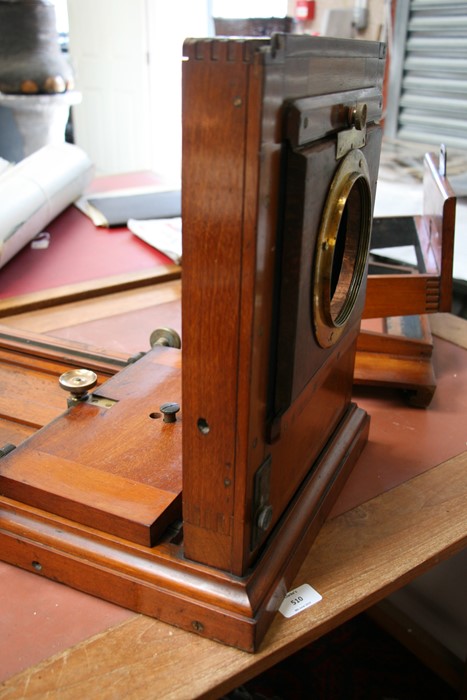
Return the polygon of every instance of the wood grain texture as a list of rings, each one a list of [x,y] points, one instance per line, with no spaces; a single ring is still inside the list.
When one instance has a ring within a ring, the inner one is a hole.
[[[141,544],[152,545],[170,523],[180,515],[182,477],[181,460],[181,421],[165,424],[159,406],[166,401],[180,403],[180,351],[170,348],[156,347],[142,358],[98,387],[92,394],[115,402],[111,408],[104,408],[89,402],[80,402],[56,418],[42,431],[4,458],[0,476],[1,490],[4,495]],[[23,381],[24,399],[11,401],[17,412],[13,417],[19,422],[30,423],[29,412],[37,415],[47,388],[38,386],[39,400],[34,402],[28,397],[37,395]],[[57,384],[57,377],[45,377],[48,381]],[[52,405],[48,411],[56,414],[57,407]],[[148,446],[157,443],[159,449],[151,450]],[[44,421],[44,414],[39,412],[38,419]],[[31,371],[37,386],[37,374]],[[65,392],[61,404],[65,408]]]
[[[0,299],[0,319],[18,314],[52,307],[80,300],[93,298],[121,291],[143,287],[153,284],[180,278],[181,268],[176,265],[160,265],[153,270],[117,275],[91,281],[81,282],[17,296],[5,299]]]
[[[419,407],[425,407],[429,405],[436,389],[436,379],[432,363],[433,341],[427,315],[381,319],[385,331],[379,332],[361,330],[357,344],[357,352],[354,373],[354,384],[361,385],[392,387],[404,390],[410,404]]]
[[[408,276],[382,275],[372,275],[368,276],[366,302],[362,318],[377,318],[391,316],[401,316],[415,314],[433,313],[439,309],[439,278],[433,275],[421,274]]]
[[[449,314],[448,313],[431,315],[429,318],[431,329],[433,334],[463,348],[467,348],[467,321],[459,317]]]
[[[2,699],[59,697],[64,700],[73,700],[84,697],[98,697],[104,700],[123,696],[135,700],[148,697],[148,693],[171,700],[215,699],[289,655],[400,587],[439,561],[460,550],[467,543],[467,483],[466,479],[467,453],[463,453],[416,478],[324,524],[296,579],[296,585],[308,582],[324,596],[320,603],[288,620],[278,614],[265,639],[262,649],[253,656],[186,633],[144,616],[139,616],[8,680],[1,687]]]
[[[426,262],[427,271],[435,271],[440,277],[440,288],[439,311],[450,311],[452,298],[452,277],[456,207],[456,196],[447,178],[441,175],[438,168],[438,159],[433,153],[426,153],[424,161],[423,196],[423,216],[416,219],[421,243],[422,253]]]
[[[226,570],[231,569],[232,531],[235,518],[233,492],[236,462],[238,358],[241,318],[240,299],[242,284],[242,237],[244,211],[244,160],[247,118],[250,112],[260,114],[261,104],[247,105],[248,84],[254,50],[243,58],[244,48],[242,42],[201,41],[185,45],[186,60],[183,66],[183,102],[184,106],[183,143],[182,205],[184,226],[184,269],[182,307],[182,332],[184,340],[183,397],[186,418],[183,443],[184,485],[183,492],[186,556]],[[198,421],[203,421],[204,431],[198,428]]]
[[[367,296],[362,318],[375,318],[416,314],[434,313],[438,311],[450,311],[452,294],[452,272],[454,245],[456,197],[447,179],[440,175],[433,154],[426,153],[424,161],[423,196],[423,215],[413,217],[416,229],[420,256],[419,265],[419,274],[371,274],[368,279]]]
[[[282,239],[291,234],[284,211],[294,204],[285,198],[286,162],[290,156],[285,137],[288,104],[306,95],[313,98],[334,90],[335,106],[345,101],[342,91],[343,45],[311,38],[281,37],[268,44],[261,40],[190,40],[185,47],[183,92],[186,115],[183,125],[184,164],[182,185],[184,232],[184,254],[182,331],[184,346],[183,395],[185,420],[183,446],[183,507],[185,556],[241,576],[254,564],[260,550],[347,409],[351,393],[354,347],[364,294],[364,284],[345,336],[329,352],[318,346],[310,325],[310,274],[322,208],[337,168],[335,135],[325,129],[308,143],[309,167],[298,176],[307,180],[300,234],[309,244],[297,253],[307,273],[300,277],[300,312],[295,343],[277,322],[282,277],[296,275],[296,269],[281,259]],[[355,73],[347,88],[381,87],[383,65],[380,46],[361,45],[354,51],[346,44],[345,75]],[[287,405],[275,406],[273,400],[276,377],[276,333],[291,343],[282,353],[282,363],[293,366],[297,376]],[[262,530],[255,525],[260,511],[255,493],[255,477],[267,460],[271,458],[270,521]],[[379,155],[379,127],[371,126],[363,150],[371,165],[373,187]],[[287,304],[280,312],[285,316],[292,312]]]
[[[33,332],[29,329],[25,330],[19,330],[0,323],[0,361],[6,365],[38,369],[46,374],[56,375],[70,368],[70,366],[79,367],[84,361],[90,370],[110,376],[127,364],[127,355],[116,352],[110,352],[96,345],[94,341],[89,344],[78,341],[64,342],[58,338],[47,336]]]
[[[183,544],[176,529],[171,527],[153,549],[147,547],[148,516],[153,518],[163,495],[150,488],[142,492],[138,484],[124,483],[111,472],[107,474],[89,469],[89,453],[78,454],[84,467],[53,455],[54,441],[46,439],[50,427],[3,459],[0,478],[3,493],[0,497],[0,550],[5,561],[124,606],[227,644],[250,651],[257,650],[276,610],[318,531],[366,443],[369,423],[367,414],[352,404],[311,472],[289,506],[257,565],[242,579],[213,568],[197,564],[183,556]],[[168,524],[166,515],[171,507],[170,501],[165,510],[161,507],[151,531]],[[44,436],[49,454],[42,454],[37,448]],[[158,468],[153,475],[160,480],[164,473]],[[103,454],[107,442],[102,438]]]
[[[422,407],[428,406],[436,389],[436,380],[432,364],[431,358],[383,355],[382,353],[359,351],[356,356],[354,375],[354,384],[365,386],[376,386],[397,388],[406,391],[411,405]]]
[[[37,309],[33,311],[19,313],[2,318],[2,326],[38,333],[49,333],[55,329],[60,329],[76,325],[77,319],[82,323],[88,321],[102,319],[121,314],[126,311],[136,310],[175,300],[180,298],[180,279],[174,281],[152,284],[138,288],[116,292],[111,291],[102,297],[90,298],[59,304],[50,308]]]
[[[433,349],[433,342],[429,322],[429,316],[420,316],[415,319],[411,318],[407,329],[404,317],[379,319],[381,330],[375,328],[365,327],[365,323],[362,324],[357,344],[357,351],[363,351],[383,353],[393,355],[411,357],[431,357]]]
[[[58,377],[68,370],[84,365],[97,373],[98,384],[101,384],[126,364],[122,358],[99,353],[95,348],[81,344],[63,344],[59,341],[29,333],[17,333],[4,326],[0,326],[0,383],[2,390],[0,394],[0,417],[3,421],[1,431],[4,438],[3,443],[8,442],[18,445],[21,441],[66,411],[66,394],[59,386]]]

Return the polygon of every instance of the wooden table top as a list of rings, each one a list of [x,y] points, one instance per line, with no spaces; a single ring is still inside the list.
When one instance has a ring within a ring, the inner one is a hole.
[[[389,594],[445,558],[462,549],[467,539],[467,457],[465,423],[467,395],[467,322],[441,313],[431,320],[436,339],[434,357],[439,386],[432,404],[427,410],[408,408],[396,392],[358,391],[356,401],[373,415],[369,442],[332,513],[310,551],[296,579],[296,586],[307,582],[323,596],[322,601],[288,620],[278,613],[258,653],[254,655],[220,645],[152,619],[123,610],[4,564],[0,566],[2,608],[17,611],[7,617],[0,645],[1,698],[64,697],[113,697],[216,698],[271,666]],[[151,287],[104,297],[90,305],[83,301],[1,318],[3,328],[31,330],[59,338],[108,346],[117,352],[132,352],[143,349],[149,333],[164,314],[173,314],[180,293],[178,281],[157,285],[158,302]],[[23,658],[11,659],[15,648]],[[23,594],[28,589],[29,607]]]
[[[133,615],[120,624],[76,645],[6,681],[1,687],[3,698],[61,697],[66,698],[96,697],[103,698],[117,697],[142,698],[155,695],[169,699],[216,698],[264,670],[376,602],[447,556],[459,550],[466,541],[467,531],[465,516],[467,502],[466,473],[467,457],[465,453],[326,523],[297,576],[297,584],[308,582],[324,597],[320,603],[289,619],[278,614],[259,652],[253,655],[209,641],[141,615]],[[40,643],[37,638],[28,642]]]

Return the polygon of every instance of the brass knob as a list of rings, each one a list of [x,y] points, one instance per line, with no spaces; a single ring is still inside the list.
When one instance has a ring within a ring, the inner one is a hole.
[[[356,103],[349,111],[349,119],[350,125],[355,127],[359,131],[365,130],[367,119],[367,103]]]
[[[97,383],[97,376],[93,371],[85,369],[75,369],[66,372],[59,377],[59,383],[60,387],[71,394],[71,398],[75,401],[82,400],[86,397],[88,391],[94,387]]]
[[[150,345],[152,348],[156,346],[162,346],[171,347],[179,349],[181,348],[181,339],[178,333],[173,329],[165,327],[157,329],[151,333],[150,340]]]

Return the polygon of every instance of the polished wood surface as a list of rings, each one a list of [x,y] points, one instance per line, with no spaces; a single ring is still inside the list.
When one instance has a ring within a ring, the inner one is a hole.
[[[319,455],[347,415],[350,399],[356,336],[364,298],[364,284],[358,291],[358,300],[343,337],[330,348],[318,347],[310,322],[310,279],[324,203],[341,161],[336,156],[336,134],[343,125],[333,120],[335,113],[348,115],[351,103],[365,99],[368,92],[381,90],[384,61],[382,46],[345,44],[348,93],[342,91],[343,45],[337,41],[300,37],[282,37],[270,46],[263,41],[191,40],[185,45],[184,79],[183,178],[182,186],[184,232],[182,317],[184,352],[183,390],[184,412],[183,466],[184,472],[183,507],[185,556],[241,576],[273,548],[272,534]],[[289,225],[296,191],[290,197],[288,163],[294,157],[283,133],[288,131],[288,105],[305,97],[315,101],[317,131],[297,147],[299,161],[305,144],[307,168],[299,174],[296,189],[302,189],[300,232]],[[368,187],[374,190],[379,157],[380,128],[369,123],[360,161],[367,159],[371,175]],[[280,339],[281,363],[285,358],[294,369],[286,405],[275,403],[276,349]],[[283,299],[282,279],[295,276],[300,269],[300,300]],[[282,242],[297,234],[309,246],[282,258]],[[298,313],[298,321],[290,336],[282,329],[282,320]],[[258,493],[263,468],[270,476],[263,503]],[[321,95],[332,95],[323,124]],[[269,515],[266,527],[257,525],[266,509]],[[291,346],[283,349],[282,339]]]
[[[358,343],[354,380],[361,385],[394,386],[405,390],[409,401],[415,406],[424,407],[429,405],[437,388],[432,359],[432,342],[426,315],[442,311],[450,311],[452,300],[454,240],[456,205],[456,196],[445,174],[440,174],[434,154],[426,153],[424,160],[423,197],[423,212],[421,216],[379,219],[374,231],[374,249],[395,246],[413,246],[417,261],[417,269],[407,267],[403,270],[391,264],[385,274],[369,273],[366,302],[363,312],[363,319],[383,318],[384,329],[378,333],[362,330]],[[387,264],[375,262],[369,269],[385,268]],[[399,327],[394,334],[390,327],[394,324]]]
[[[16,336],[24,333],[46,334],[62,340],[62,345],[66,345],[64,341],[76,339],[83,342],[84,333],[74,331],[79,320],[80,329],[87,323],[94,348],[101,354],[110,349],[114,353],[125,350],[125,359],[128,359],[128,348],[131,347],[133,352],[148,350],[151,331],[161,326],[170,325],[181,332],[181,286],[180,277],[172,281],[152,282],[145,286],[132,288],[132,292],[107,290],[106,295],[65,302],[61,296],[51,307],[46,306],[27,311],[21,306],[14,314],[1,317],[1,327],[16,330]],[[148,309],[154,309],[152,324],[144,328],[145,336],[138,331],[138,316],[146,314]],[[118,325],[108,333],[109,323],[112,327],[113,320],[125,316],[126,325]],[[140,342],[134,346],[135,338]]]
[[[366,326],[364,320],[358,340],[353,382],[358,385],[369,386],[394,387],[403,390],[410,404],[422,408],[429,405],[436,389],[436,378],[432,361],[433,342],[428,315],[379,319],[379,323],[370,325],[380,325],[384,330],[376,331]]]
[[[249,651],[256,650],[309,545],[337,498],[368,437],[368,416],[350,401],[355,344],[365,285],[352,289],[360,297],[351,323],[332,348],[321,349],[306,379],[281,417],[280,432],[268,434],[270,382],[274,382],[275,306],[281,275],[295,274],[286,267],[278,274],[276,253],[283,206],[281,194],[284,110],[289,101],[304,97],[318,98],[308,109],[322,110],[321,95],[344,59],[355,91],[342,93],[339,79],[332,79],[335,92],[327,108],[330,118],[335,107],[345,116],[344,128],[352,133],[351,110],[369,91],[379,96],[384,65],[384,48],[381,44],[284,35],[270,40],[191,40],[186,43],[184,68],[183,175],[184,263],[182,307],[183,362],[181,403],[180,374],[169,361],[170,348],[155,348],[111,378],[85,401],[75,402],[69,410],[4,457],[1,474],[4,559],[117,603]],[[340,122],[329,135],[329,122],[306,140],[313,162],[315,141],[326,137],[326,178],[320,177],[321,195],[317,197],[313,186],[304,194],[302,226],[320,226],[321,205],[343,156],[351,156],[351,145],[339,155]],[[374,190],[379,153],[379,128],[373,124],[354,159],[363,164],[367,155],[372,175],[367,187]],[[161,396],[183,404],[179,419],[169,427],[150,403]],[[184,534],[170,534],[181,519]],[[178,510],[183,479],[183,509]]]
[[[205,676],[195,688],[183,689],[171,678],[172,690],[160,684],[164,673],[160,671],[157,681],[161,693],[168,697],[177,692],[173,697],[218,697],[219,691],[229,689],[234,684],[267,666],[323,631],[356,612],[407,580],[415,573],[432,564],[436,557],[445,556],[457,550],[465,541],[465,523],[458,517],[465,507],[465,452],[417,478],[412,490],[407,492],[402,485],[351,512],[357,515],[348,517],[340,516],[325,525],[319,537],[326,537],[328,525],[343,520],[343,527],[330,530],[343,538],[348,550],[340,551],[340,540],[327,540],[325,550],[316,549],[319,539],[313,549],[315,558],[312,565],[307,569],[309,559],[301,570],[310,576],[318,574],[326,592],[323,609],[330,599],[335,605],[331,617],[320,617],[317,625],[310,624],[309,615],[306,631],[301,627],[300,637],[289,637],[282,621],[277,617],[264,643],[270,653],[263,656],[263,651],[248,664],[237,663],[245,654],[228,648],[228,653],[215,669],[214,674],[207,672],[204,663],[203,646],[195,646],[199,643],[208,645],[207,649],[212,648],[212,643],[197,639],[192,649],[199,652],[201,670],[205,669]],[[18,541],[22,543],[24,559],[22,565],[35,567],[40,563],[38,559],[32,559],[31,543],[35,530],[42,529],[46,534],[47,543],[43,561],[52,568],[56,565],[53,539],[65,540],[69,548],[70,577],[68,582],[72,583],[71,573],[82,564],[75,538],[78,533],[58,516],[48,521],[31,506],[24,507],[19,513],[16,504],[3,499],[4,515],[7,511],[16,522],[15,529],[16,544],[12,542],[11,532],[6,538],[2,533],[2,544],[6,551],[17,555]],[[184,634],[171,628],[165,633],[166,627],[161,623],[152,621],[146,626],[147,618],[136,616],[128,622],[128,626],[139,621],[142,625],[132,639],[134,649],[139,651],[140,634],[152,640],[152,632],[160,639],[175,638],[187,657],[187,646],[183,643]],[[95,672],[108,652],[99,657],[103,650],[97,639],[98,655],[94,657],[94,639],[89,647],[95,666],[92,680],[86,675],[82,683],[94,683],[96,692],[104,695],[102,675]],[[126,582],[135,558],[150,560],[142,554],[141,545],[122,547],[128,556],[124,563]],[[147,691],[148,684],[155,686],[152,666],[144,680],[144,691],[140,680],[129,690],[125,688],[125,695]],[[103,589],[110,581],[103,573],[101,552],[95,558],[94,577],[100,578]],[[220,574],[219,587],[225,597],[233,599],[234,585]],[[135,662],[133,656],[126,655],[127,680],[129,665],[133,670],[139,664],[141,658],[148,659],[144,651]],[[121,658],[117,653],[108,680],[115,672],[120,684]],[[242,599],[243,592],[236,601],[230,600],[238,611],[247,608],[251,601]],[[202,598],[205,580],[194,576],[192,584]],[[441,467],[449,482],[441,487],[440,479],[427,479],[428,475],[438,474]],[[176,534],[174,540],[164,545],[161,550],[161,557],[169,556],[176,539]],[[179,615],[189,624],[193,614],[186,606],[185,610],[179,610]],[[427,524],[430,517],[430,525],[441,528],[435,539]],[[93,535],[97,550],[109,545]],[[135,586],[132,593],[136,597],[143,596],[142,589]],[[125,626],[110,633],[110,647],[114,641],[113,634],[122,631]],[[89,687],[80,686],[79,693],[89,694]],[[23,686],[24,676],[15,687],[27,692]],[[73,688],[67,690],[72,698],[77,687],[75,679]],[[381,543],[386,546],[382,556],[377,549]],[[260,592],[261,582],[253,580],[253,584]],[[388,566],[387,554],[392,552],[391,567]],[[319,576],[321,562],[325,565],[321,580]],[[217,651],[208,653],[212,660],[217,658]],[[232,674],[226,681],[225,674],[226,666]],[[49,667],[53,674],[57,668],[52,661]],[[27,684],[34,683],[33,676],[28,675]],[[181,665],[181,658],[173,656],[176,664]],[[388,496],[397,494],[397,503]],[[57,533],[58,524],[63,527],[63,532]],[[453,513],[457,519],[452,523],[450,518]],[[167,660],[165,653],[161,652],[160,658]],[[402,546],[396,539],[405,538]],[[359,543],[355,543],[353,539],[357,533]],[[362,542],[366,545],[366,550],[359,548]],[[354,570],[355,563],[359,563],[361,568]],[[45,678],[43,674],[38,680],[41,684]],[[388,511],[393,519],[387,522]],[[420,531],[420,525],[424,526],[424,535]],[[342,559],[332,559],[337,553]],[[339,577],[343,568],[346,576]],[[222,666],[223,676],[217,675]],[[325,576],[332,576],[332,584]],[[345,608],[340,607],[343,600],[346,604]],[[212,603],[208,593],[208,606]],[[44,685],[37,692],[44,692]],[[123,586],[117,594],[123,594]],[[370,533],[365,529],[370,524]],[[413,504],[415,493],[418,497]],[[361,537],[362,526],[365,534]],[[80,536],[85,532],[81,527]],[[453,484],[456,488],[455,494],[452,488]],[[360,581],[363,573],[365,581]],[[349,581],[352,591],[348,591]],[[170,646],[169,653],[175,651]],[[216,624],[221,625],[220,617]],[[277,591],[282,592],[282,588],[278,587]],[[107,691],[110,686],[107,679]],[[192,667],[192,656],[189,661]],[[155,611],[147,609],[151,614]]]
[[[268,667],[398,587],[465,544],[465,470],[464,393],[458,394],[465,372],[465,351],[455,348],[467,348],[467,322],[442,313],[429,318],[436,336],[445,339],[435,347],[436,370],[441,382],[433,404],[426,412],[406,407],[396,395],[357,396],[373,416],[372,437],[334,511],[342,514],[325,523],[294,583],[308,582],[325,596],[322,602],[288,621],[278,613],[259,653],[253,656],[198,638],[144,616],[125,616],[123,626],[106,630],[70,649],[51,647],[54,658],[24,672],[1,686],[7,697],[33,697],[47,690],[73,698],[88,694],[105,695],[105,686],[137,698],[147,697],[148,686],[162,695],[175,698],[216,697]],[[52,334],[63,333],[89,345],[101,337],[102,309],[83,301],[74,306],[75,316],[66,315],[68,327],[54,329],[53,319],[48,326]],[[111,347],[121,348],[119,327],[128,328],[134,312],[119,314],[123,302],[120,295],[105,300],[110,315],[104,331]],[[139,315],[131,336],[125,335],[124,356],[141,347],[158,313],[156,306]],[[20,637],[23,648],[27,638],[33,644],[37,660],[45,657],[31,635]],[[52,311],[44,309],[31,315],[33,328]],[[133,308],[131,298],[140,299],[141,291],[131,290],[124,308]],[[14,626],[20,636],[23,623],[18,616]],[[80,308],[86,323],[73,326],[78,321]],[[46,583],[33,575],[36,589]],[[23,327],[27,325],[27,315],[17,317]],[[382,490],[393,487],[389,492],[375,497]],[[421,476],[407,482],[414,473]],[[83,603],[73,602],[73,610]],[[93,310],[98,321],[91,321]]]
[[[169,264],[161,264],[149,271],[126,273],[119,275],[113,275],[95,280],[59,286],[52,289],[41,290],[0,299],[0,319],[21,313],[26,313],[37,309],[54,307],[58,305],[90,298],[96,298],[117,292],[146,286],[180,278],[182,269],[178,266]]]
[[[32,440],[22,444],[1,463],[0,487],[3,495],[8,497],[141,544],[152,545],[170,524],[181,516],[180,508],[182,479],[181,454],[181,427],[180,422],[165,424],[159,407],[165,401],[180,402],[180,352],[174,349],[154,348],[138,361],[94,389],[93,398],[103,399],[102,403],[80,402],[58,417]],[[148,449],[148,445],[157,443],[159,448],[155,451]]]
[[[455,223],[456,199],[455,194],[447,178],[440,175],[434,154],[426,153],[424,161],[423,190],[424,194],[423,215],[413,217],[417,233],[418,242],[419,274],[369,274],[366,302],[362,318],[375,318],[450,311],[452,292],[452,273]]]
[[[65,394],[59,387],[58,378],[62,373],[72,368],[81,367],[84,362],[90,370],[97,372],[98,381],[101,383],[114,374],[126,364],[126,356],[120,357],[114,352],[112,356],[83,344],[63,343],[59,339],[47,338],[29,331],[19,331],[0,324],[0,378],[2,389],[0,400],[0,441],[2,445],[9,443],[17,445],[23,442],[26,438],[63,413],[66,407]]]
[[[324,597],[320,603],[289,619],[277,614],[260,652],[252,655],[199,638],[144,616],[135,616],[117,627],[62,652],[2,684],[2,697],[6,699],[43,697],[49,694],[71,699],[94,696],[106,698],[116,694],[131,698],[146,698],[150,692],[172,700],[215,699],[274,664],[374,603],[446,557],[460,550],[467,543],[466,509],[467,505],[466,452],[328,522],[323,527],[295,580],[296,585],[308,582]]]

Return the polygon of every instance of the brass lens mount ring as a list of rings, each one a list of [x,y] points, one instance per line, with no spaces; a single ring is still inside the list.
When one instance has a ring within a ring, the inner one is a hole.
[[[317,241],[312,289],[313,323],[315,334],[319,345],[324,348],[330,347],[336,343],[344,332],[358,298],[365,274],[370,243],[372,202],[368,164],[364,155],[360,150],[356,149],[349,152],[338,167],[330,186],[321,221]]]

